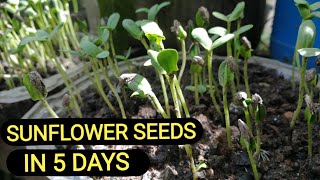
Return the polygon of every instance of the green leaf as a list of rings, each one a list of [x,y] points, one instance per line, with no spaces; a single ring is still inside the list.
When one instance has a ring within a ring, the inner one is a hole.
[[[239,19],[242,15],[244,11],[245,5],[246,4],[242,1],[243,2],[239,2],[236,6],[234,10],[233,10],[231,14],[228,15],[228,18],[229,22],[235,21],[235,20]]]
[[[221,86],[225,86],[230,82],[234,80],[234,74],[231,70],[226,60],[222,62],[219,67],[218,74],[219,83]]]
[[[165,39],[165,38],[162,31],[158,25],[158,24],[152,21],[143,21],[142,24],[141,28],[143,31],[145,35],[149,40],[149,41],[156,42],[160,41]]]
[[[221,46],[222,45],[234,38],[235,35],[233,34],[228,34],[226,35],[221,37],[214,41],[211,46],[211,49],[214,49]]]
[[[294,0],[295,4],[300,5],[298,4],[309,5],[309,3],[305,0]]]
[[[305,120],[311,122],[309,123],[314,123],[316,120],[316,116],[315,115],[311,113],[310,109],[307,107],[306,108],[304,112],[304,116]]]
[[[19,30],[20,30],[22,26],[21,25],[21,21],[16,18],[13,18],[12,21],[12,25],[13,29],[15,32],[19,32]]]
[[[64,25],[65,24],[61,22],[61,23],[58,24],[53,30],[50,34],[49,37],[49,39],[52,39]]]
[[[114,13],[110,15],[107,23],[107,28],[111,31],[113,31],[116,27],[118,23],[120,18],[120,14],[118,13]]]
[[[209,25],[209,15],[208,10],[204,7],[200,7],[197,11],[195,18],[195,22],[198,27],[201,27],[205,28]],[[206,17],[207,15],[208,17]]]
[[[206,92],[207,90],[206,86],[202,85],[198,85],[198,92],[201,94]],[[194,92],[195,90],[195,86],[189,86],[191,85],[185,87],[185,89],[189,91]]]
[[[148,52],[147,52],[151,60],[151,63],[154,68],[161,74],[167,74],[165,70],[162,68],[158,62],[157,57],[159,53],[159,52],[152,50],[148,50]]]
[[[129,32],[130,35],[136,39],[139,40],[141,39],[143,35],[143,31],[141,29],[133,20],[129,19],[124,19],[122,23],[122,25],[127,32]]]
[[[121,55],[116,55],[116,57],[115,55],[116,59],[125,60],[127,58],[125,56]]]
[[[191,58],[192,59],[194,58],[192,57],[199,55],[200,53],[200,47],[198,43],[193,43],[191,46],[189,53],[189,54]]]
[[[202,170],[202,169],[206,169],[210,167],[204,162],[200,162],[196,167],[196,171],[198,172]]]
[[[320,13],[318,10],[317,12],[313,12],[309,14],[309,16],[305,19],[319,18],[320,18]]]
[[[259,123],[263,123],[262,122],[266,117],[266,109],[264,105],[258,105],[257,109],[255,113],[255,117],[257,122]]]
[[[160,3],[158,7],[159,12],[162,8],[163,8],[171,4],[169,1],[165,1],[165,2]]]
[[[208,30],[208,33],[211,34],[222,36],[227,35],[225,34],[229,34],[228,33],[227,29],[226,29],[222,27],[216,26],[218,27],[214,27]]]
[[[100,52],[100,53],[96,55],[96,58],[102,59],[108,57],[109,56],[109,52],[107,51],[104,51]]]
[[[99,39],[100,39],[102,43],[106,43],[108,40],[110,35],[110,31],[108,29],[104,28],[100,28],[99,31]]]
[[[149,9],[148,14],[148,20],[153,21],[157,20],[156,19],[156,17],[159,11],[163,8],[171,4],[170,3],[170,2],[167,1],[160,4],[161,5],[156,4]]]
[[[119,77],[120,81],[121,81],[125,82],[132,91],[134,91],[135,92],[131,95],[133,96],[137,95],[141,97],[145,97],[151,93],[153,93],[152,90],[150,83],[147,80],[147,79],[142,76],[138,74],[133,73],[129,73],[127,74],[123,74]]]
[[[148,20],[153,21],[157,20],[156,19],[156,16],[158,12],[158,6],[160,5],[156,4],[154,5],[149,9],[148,14]]]
[[[243,148],[249,148],[250,146],[249,142],[243,137],[241,135],[240,140],[240,144],[241,144]]]
[[[304,0],[296,0],[294,1],[296,6],[297,7],[300,14],[303,19],[307,19],[307,18],[311,12],[311,10],[308,2]]]
[[[33,71],[28,74],[24,75],[23,79],[23,83],[31,97],[33,101],[41,100],[46,98],[48,93],[47,92],[44,84],[43,83],[41,76],[37,72]]]
[[[199,43],[208,51],[211,49],[212,43],[212,42],[209,36],[208,35],[207,31],[203,28],[196,28],[194,29],[193,29],[191,34],[194,39]]]
[[[238,36],[243,33],[248,31],[253,28],[253,25],[252,24],[248,24],[250,25],[246,25],[241,27],[236,31],[232,33],[236,36]]]
[[[298,52],[301,56],[306,57],[310,57],[319,56],[320,54],[320,49],[316,48],[301,48],[303,49],[299,49]]]
[[[125,58],[126,56],[126,60],[127,59],[130,57],[132,48],[130,46],[129,49],[128,48]]]
[[[310,11],[314,11],[320,8],[320,2],[316,2],[312,4],[308,7],[312,10]]]
[[[45,31],[42,30],[38,30],[35,35],[36,36],[29,36],[24,38],[20,41],[19,46],[23,46],[31,42],[36,41],[46,41],[50,35]]]
[[[83,37],[80,43],[80,47],[85,53],[86,54],[92,56],[90,57],[95,57],[101,52],[103,51],[100,48],[90,41],[89,41],[88,37],[84,37],[84,39]]]
[[[157,59],[160,66],[165,70],[167,74],[171,74],[179,70],[177,65],[179,57],[178,54],[177,50],[173,49],[167,49],[163,50],[158,54]]]
[[[219,12],[213,12],[212,15],[217,18],[223,21],[228,22],[229,21],[227,16],[226,16],[223,14]]]
[[[148,13],[149,11],[149,9],[147,8],[140,8],[136,10],[135,13],[143,13],[141,12]]]
[[[309,48],[313,47],[314,42],[316,34],[316,28],[313,22],[314,21],[308,20],[302,22],[299,28],[297,40],[297,49],[305,48]]]

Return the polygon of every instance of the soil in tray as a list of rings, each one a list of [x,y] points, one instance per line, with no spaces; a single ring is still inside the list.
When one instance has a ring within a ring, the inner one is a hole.
[[[303,112],[300,116],[294,129],[290,129],[289,124],[297,103],[298,94],[298,90],[292,92],[290,80],[286,80],[274,70],[268,69],[250,63],[249,81],[252,94],[257,93],[263,98],[264,103],[267,108],[267,117],[262,126],[262,149],[269,152],[269,160],[258,160],[258,169],[261,179],[315,179],[320,178],[320,128],[319,123],[313,124],[313,157],[309,159],[307,153],[307,125],[303,118]],[[184,91],[189,107],[190,112],[194,118],[198,119],[202,123],[204,130],[204,134],[201,140],[197,143],[193,145],[193,156],[196,162],[206,161],[209,168],[198,173],[199,179],[253,179],[253,175],[247,153],[241,146],[239,142],[240,133],[237,127],[237,121],[239,118],[244,120],[244,114],[241,107],[232,103],[229,104],[231,122],[234,148],[233,152],[227,149],[227,145],[224,120],[218,117],[212,105],[209,95],[205,94],[202,98],[199,106],[191,105],[194,101],[192,92]],[[188,159],[184,150],[179,150],[178,146],[161,146],[106,146],[106,148],[124,149],[131,148],[137,148],[142,149],[149,155],[151,163],[150,169],[143,177],[147,179],[179,179],[184,180],[193,178],[191,172]],[[152,107],[148,99],[132,98],[128,96],[133,92],[128,90],[127,93],[126,111],[129,118],[162,118]],[[89,89],[84,98],[85,105],[83,111],[85,117],[114,117],[105,104],[94,89]],[[163,101],[158,80],[152,67],[141,67],[140,74],[146,77],[151,84],[160,101]],[[182,82],[183,86],[190,84],[190,79],[189,72],[186,71]],[[216,62],[214,72],[217,72],[218,66],[217,60]],[[231,94],[229,92],[229,102],[232,102]],[[141,177],[133,177],[129,179],[141,179]],[[244,90],[243,81],[240,89]],[[112,104],[117,105],[114,99]],[[301,111],[304,112],[304,105]],[[222,103],[220,103],[222,112]]]

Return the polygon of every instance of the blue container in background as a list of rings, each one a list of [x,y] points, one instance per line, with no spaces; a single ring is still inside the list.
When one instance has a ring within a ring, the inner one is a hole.
[[[295,4],[293,0],[277,0],[273,25],[273,32],[272,30],[270,49],[273,58],[291,64],[292,62],[295,45],[299,27],[301,23],[302,19]],[[315,41],[314,47],[320,48],[320,18],[314,18],[313,21],[317,29],[317,33]],[[315,58],[311,58],[308,62],[308,68],[316,67],[315,62]],[[311,4],[320,1],[318,0],[306,0]]]

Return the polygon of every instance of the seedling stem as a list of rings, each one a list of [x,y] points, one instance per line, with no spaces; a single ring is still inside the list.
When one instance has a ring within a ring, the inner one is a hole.
[[[302,69],[300,69],[300,77],[301,77],[299,85],[299,95],[298,104],[296,110],[295,109],[294,114],[290,124],[290,127],[293,128],[300,113],[303,101],[304,92],[305,88],[304,87],[306,83],[305,82],[305,74],[307,66],[307,59],[306,57],[302,57]]]

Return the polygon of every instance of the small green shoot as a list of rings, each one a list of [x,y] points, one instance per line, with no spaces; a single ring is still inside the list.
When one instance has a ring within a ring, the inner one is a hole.
[[[39,73],[35,71],[33,71],[28,74],[25,75],[23,79],[23,83],[30,95],[33,101],[40,101],[43,105],[48,111],[53,118],[59,118],[55,112],[53,110],[45,99],[47,97],[48,93],[45,86],[43,82],[43,80]]]
[[[171,4],[170,3],[169,1],[165,1],[165,2],[160,3],[162,4],[157,4],[153,5],[150,9],[146,8],[140,8],[136,10],[136,13],[140,13],[142,12],[147,13],[148,19],[148,20],[152,21],[156,21],[156,17],[160,10],[165,7]]]
[[[248,79],[248,59],[251,58],[251,52],[253,51],[251,47],[251,43],[244,35],[241,39],[242,45],[240,49],[240,53],[243,58],[244,58],[244,73],[243,71],[244,75],[244,79],[246,92],[250,98],[251,94]]]
[[[150,83],[147,80],[147,79],[142,76],[138,74],[133,73],[123,74],[119,77],[120,83],[126,83],[129,88],[133,91],[134,91],[131,96],[131,97],[136,96],[143,97],[147,97],[152,101],[154,106],[159,113],[164,117],[162,118],[168,118],[170,117],[166,114],[156,96],[152,90]]]
[[[178,77],[178,81],[181,82],[181,79],[183,75],[185,69],[187,57],[186,59],[186,49],[185,40],[187,37],[187,32],[184,30],[179,21],[175,20],[174,19],[174,24],[172,28],[171,27],[171,31],[175,32],[177,38],[181,45],[182,57],[182,63]]]
[[[232,148],[232,143],[230,126],[229,111],[227,97],[227,86],[230,85],[231,82],[234,81],[234,71],[235,65],[234,58],[230,57],[229,57],[220,64],[218,73],[219,83],[222,86],[223,90],[222,89],[223,97],[223,103],[226,127],[227,137],[228,143],[228,147],[231,148]]]
[[[299,95],[298,104],[293,116],[293,117],[290,123],[290,127],[293,128],[298,117],[300,113],[302,106],[304,93],[306,85],[306,80],[305,76],[306,74],[307,62],[308,58],[313,56],[317,54],[317,49],[313,48],[306,48],[302,49],[297,50],[302,57],[302,66],[300,70],[300,76],[299,91]],[[310,36],[310,42],[311,40],[313,45],[315,33],[315,29],[313,28],[314,29],[310,29],[312,36]]]
[[[238,125],[240,132],[240,142],[243,148],[246,148],[249,158],[254,175],[255,180],[259,180],[259,175],[257,170],[257,166],[254,158],[253,153],[255,147],[255,143],[253,135],[251,131],[247,125],[240,119],[238,121]]]
[[[201,92],[200,93],[202,94],[206,91],[206,87],[202,85],[202,86],[199,86],[199,78],[200,78],[202,73],[202,69],[204,65],[204,60],[199,56],[194,56],[191,66],[190,71],[193,75],[194,85],[193,91],[194,91],[195,104],[198,105],[200,104],[199,92],[199,91],[203,91]],[[200,90],[203,89],[204,88],[204,90]],[[202,88],[200,87],[204,87]]]
[[[210,21],[210,16],[208,11],[206,7],[201,6],[198,10],[195,17],[195,22],[197,26],[198,27],[207,28],[209,26],[210,22],[209,19]]]
[[[305,101],[307,106],[304,113],[304,117],[307,122],[308,136],[308,155],[310,159],[312,156],[312,123],[316,122],[317,117],[317,113],[319,110],[319,104],[317,103],[313,103],[312,99],[307,93],[304,98]]]

